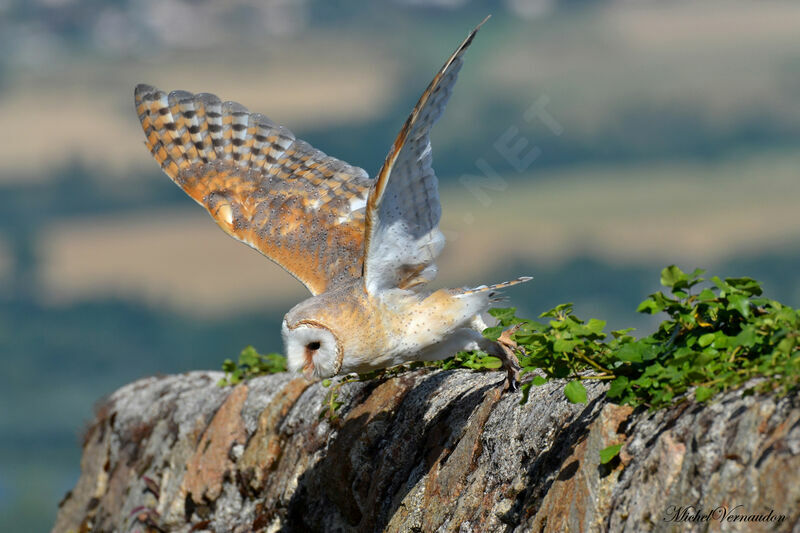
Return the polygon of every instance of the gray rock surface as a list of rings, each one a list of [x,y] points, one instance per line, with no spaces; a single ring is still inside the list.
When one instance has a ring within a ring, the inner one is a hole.
[[[388,379],[343,384],[340,391],[341,408],[333,421],[323,413],[327,388],[284,374],[258,378],[234,387],[218,388],[219,372],[200,372],[141,380],[120,389],[103,404],[85,438],[81,479],[61,503],[54,531],[461,531],[800,531],[800,402],[797,397],[743,396],[740,391],[729,392],[708,406],[686,403],[654,413],[606,403],[601,384],[587,382],[589,404],[575,406],[564,399],[559,382],[532,388],[528,403],[519,406],[520,394],[501,394],[502,374],[461,371],[414,371]],[[600,465],[600,449],[625,442],[620,456],[607,465]],[[758,514],[781,520],[742,522],[741,517]]]

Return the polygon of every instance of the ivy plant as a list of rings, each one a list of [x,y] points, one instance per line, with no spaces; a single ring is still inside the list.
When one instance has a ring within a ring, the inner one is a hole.
[[[605,322],[594,319],[585,322],[574,315],[570,304],[563,304],[540,315],[539,319],[550,319],[545,323],[516,317],[514,309],[496,309],[489,311],[501,322],[497,327],[487,329],[483,334],[492,339],[508,326],[520,325],[513,338],[520,345],[522,373],[536,373],[535,377],[524,385],[525,392],[554,378],[568,380],[563,392],[571,402],[585,401],[584,379],[611,380],[606,397],[618,403],[636,406],[661,407],[683,398],[691,388],[698,402],[707,401],[717,393],[739,386],[756,376],[765,378],[757,387],[762,390],[774,389],[782,395],[800,385],[800,311],[763,297],[760,284],[751,278],[711,278],[707,283],[699,269],[687,275],[674,265],[663,269],[660,282],[669,289],[669,295],[661,291],[652,294],[639,305],[638,311],[647,314],[666,313],[666,318],[651,335],[638,339],[630,335],[630,329],[604,332]]]
[[[262,375],[284,372],[287,370],[287,364],[286,357],[278,353],[259,354],[253,346],[248,346],[240,352],[237,363],[230,359],[226,359],[221,366],[226,375],[217,383],[221,386],[234,385],[246,379]]]

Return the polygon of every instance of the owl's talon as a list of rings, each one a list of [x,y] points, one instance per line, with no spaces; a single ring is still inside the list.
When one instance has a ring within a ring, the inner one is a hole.
[[[521,369],[516,353],[520,348],[518,344],[513,340],[512,335],[518,330],[520,325],[515,325],[501,333],[496,343],[500,350],[499,356],[502,362],[503,367],[506,371],[507,375],[506,382],[508,392],[515,392],[519,390],[520,371]]]
[[[507,376],[505,383],[507,384],[507,388],[508,392],[514,393],[518,391],[519,389],[519,382],[516,378],[509,376]]]

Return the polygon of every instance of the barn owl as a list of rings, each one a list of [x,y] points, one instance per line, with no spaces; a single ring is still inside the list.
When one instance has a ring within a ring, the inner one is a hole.
[[[462,350],[483,349],[502,358],[510,388],[516,389],[519,366],[508,334],[497,344],[480,335],[486,326],[481,317],[498,289],[529,280],[527,276],[505,283],[467,288],[430,290],[427,285],[437,273],[436,260],[445,243],[438,226],[441,214],[437,179],[433,171],[429,132],[444,110],[462,64],[462,57],[481,25],[470,33],[431,81],[406,121],[374,180],[363,170],[324,154],[261,114],[251,113],[239,103],[221,101],[214,95],[175,91],[168,94],[146,84],[135,87],[135,103],[148,148],[166,174],[194,200],[204,206],[223,231],[252,247],[288,271],[309,289],[313,296],[291,308],[281,325],[289,369],[312,379],[385,368],[411,361],[440,360]]]

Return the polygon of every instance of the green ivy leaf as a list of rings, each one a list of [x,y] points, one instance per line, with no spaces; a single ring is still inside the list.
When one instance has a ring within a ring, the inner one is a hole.
[[[663,286],[669,287],[674,290],[678,290],[687,287],[688,277],[681,269],[674,265],[671,265],[662,270],[660,281]]]
[[[495,326],[484,329],[482,335],[486,338],[493,341],[497,341],[500,336],[504,330],[504,326]]]
[[[600,456],[600,464],[607,464],[613,460],[619,454],[623,444],[615,444],[617,445],[612,445],[605,448],[599,452]]]
[[[554,342],[553,346],[553,350],[556,352],[566,353],[573,352],[574,348],[581,342],[576,340],[559,339]]]
[[[514,317],[516,312],[516,308],[493,308],[489,309],[488,313],[492,316],[499,319],[503,319],[504,318],[509,319]]]
[[[602,332],[606,325],[606,321],[591,318],[586,325],[587,329],[595,333],[602,333]]]
[[[746,347],[753,347],[757,343],[758,339],[756,331],[755,326],[752,325],[748,325],[741,330],[736,336],[733,341],[733,345],[740,345]]]
[[[587,403],[587,393],[583,384],[577,380],[572,380],[564,387],[564,393],[569,402],[574,403]]]
[[[615,330],[611,331],[612,336],[616,339],[627,336],[627,332],[628,333],[635,330],[635,328],[630,327],[632,328],[628,328],[617,330]]]
[[[498,319],[501,327],[508,327],[516,321],[515,312],[516,314],[516,308],[493,308],[488,311],[490,315]]]
[[[723,281],[717,276],[712,276],[711,280],[717,287],[720,291],[720,296],[724,297],[735,289],[727,283]]]
[[[619,398],[624,394],[629,385],[629,379],[625,376],[619,376],[612,381],[609,388],[607,392],[607,397],[614,399]]]
[[[572,312],[573,303],[564,303],[566,304],[561,304],[552,309],[545,312],[540,315],[540,318],[544,318],[548,317],[555,318],[559,318],[562,316],[570,315]]]
[[[732,294],[728,296],[729,305],[727,309],[735,310],[739,312],[744,318],[749,318],[750,314],[750,304],[749,299],[745,296],[738,294]]]
[[[787,336],[780,341],[776,347],[776,351],[782,354],[787,355],[792,351],[796,344],[796,339],[793,337],[789,337]]]
[[[643,361],[643,356],[644,348],[638,341],[633,343],[628,343],[622,346],[617,353],[616,357],[621,360],[627,362],[638,363]]]
[[[655,314],[660,312],[664,310],[664,306],[660,303],[656,302],[654,298],[649,298],[640,303],[636,310],[637,312],[647,314]]]
[[[259,356],[257,352],[253,346],[248,346],[240,352],[239,361],[239,365],[243,366],[256,367],[259,361]]]
[[[712,389],[704,386],[698,386],[695,391],[695,397],[698,402],[704,402],[713,396],[714,393]]]
[[[741,277],[739,278],[726,278],[725,280],[727,284],[736,289],[747,293],[752,296],[757,296],[763,294],[759,282],[749,277]]]
[[[715,300],[716,296],[714,292],[707,288],[701,291],[698,295],[697,299],[702,302],[706,302]]]
[[[698,340],[698,344],[702,347],[710,346],[714,341],[717,333],[707,333],[700,336]]]

